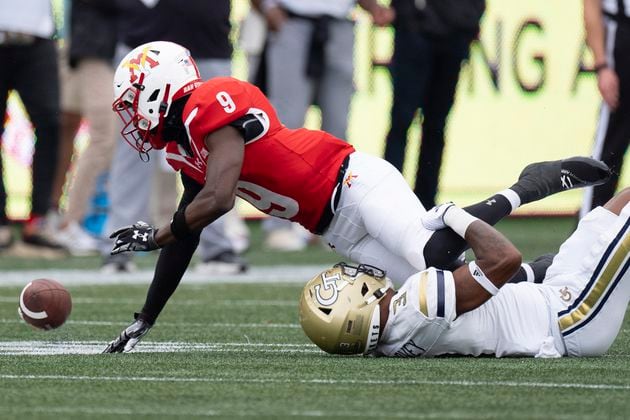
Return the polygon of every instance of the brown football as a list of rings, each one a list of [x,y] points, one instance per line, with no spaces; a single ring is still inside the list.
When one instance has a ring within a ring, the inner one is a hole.
[[[19,305],[18,312],[22,319],[33,327],[40,329],[48,330],[60,327],[67,319],[71,312],[72,306],[71,296],[65,287],[57,281],[48,279],[37,279],[27,284],[22,291],[19,298]]]

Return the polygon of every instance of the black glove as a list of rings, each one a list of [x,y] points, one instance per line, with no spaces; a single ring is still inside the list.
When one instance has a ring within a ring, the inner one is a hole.
[[[103,353],[119,353],[131,351],[142,337],[149,332],[149,330],[153,326],[143,319],[136,319],[133,323],[120,333],[120,335],[109,344]]]
[[[111,252],[112,255],[128,251],[151,251],[160,248],[155,240],[155,235],[157,231],[154,227],[142,221],[138,221],[133,225],[118,229],[110,235],[110,238],[117,238],[114,247]]]

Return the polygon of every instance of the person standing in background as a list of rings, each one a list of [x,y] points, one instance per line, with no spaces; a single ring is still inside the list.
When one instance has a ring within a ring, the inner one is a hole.
[[[386,139],[384,158],[402,172],[409,129],[417,109],[422,111],[422,135],[414,191],[425,207],[430,208],[434,206],[437,193],[443,151],[446,120],[452,106],[462,63],[469,56],[470,44],[479,32],[479,22],[485,9],[485,0],[392,0],[392,6],[396,12],[394,50],[391,66],[393,97],[391,112],[391,127]]]
[[[354,22],[348,17],[357,3],[371,15],[375,25],[382,26],[391,23],[394,17],[392,9],[380,5],[374,0],[253,0],[254,6],[261,10],[266,19],[269,31],[264,59],[266,92],[284,124],[289,128],[299,128],[304,125],[307,109],[315,102],[321,110],[321,129],[339,138],[346,139],[350,104],[354,90]],[[267,232],[266,247],[282,251],[300,250],[306,247],[309,234],[296,225],[281,219],[269,219],[265,221],[264,227]]]
[[[4,118],[9,90],[15,90],[19,94],[32,123],[36,137],[32,165],[32,185],[30,214],[22,232],[22,242],[42,249],[64,249],[48,232],[45,218],[50,206],[52,184],[56,167],[59,136],[59,83],[57,49],[54,38],[55,28],[51,4],[50,0],[22,0],[18,2],[7,0],[0,0],[0,115]],[[6,201],[7,197],[4,182],[0,180],[0,248],[6,248],[13,242],[6,212]],[[0,174],[3,174],[2,163],[0,158]],[[5,127],[0,125],[0,137]]]
[[[53,191],[53,207],[58,208],[59,202],[72,156],[75,138],[83,117],[89,124],[89,143],[76,162],[76,170],[68,191],[67,206],[65,213],[56,228],[55,237],[62,244],[74,255],[84,255],[98,251],[98,242],[80,226],[90,199],[94,193],[97,179],[110,165],[117,137],[115,131],[116,121],[111,112],[111,87],[114,72],[112,63],[116,46],[116,25],[117,9],[114,3],[109,0],[73,0],[65,5],[70,8],[69,29],[60,62],[61,86],[61,140],[57,170]]]
[[[585,191],[583,203],[580,213],[580,218],[586,215],[591,209],[604,204],[614,195],[622,168],[624,157],[630,141],[630,0],[584,0],[584,20],[587,43],[593,53],[598,87],[603,100],[601,107],[592,155],[608,164],[613,174],[610,182],[594,188],[590,188]]]
[[[116,53],[116,62],[120,61],[128,52],[138,45],[157,39],[179,43],[189,49],[195,57],[202,79],[206,80],[214,77],[230,75],[232,47],[229,37],[231,28],[230,19],[230,0],[187,0],[183,2],[175,0],[118,0],[119,14],[119,43]],[[141,162],[137,155],[128,152],[128,144],[120,139],[117,143],[110,171],[109,188],[110,207],[104,231],[108,232],[137,221],[147,219],[151,200],[152,180],[158,179],[152,186],[160,190],[155,194],[168,211],[169,219],[176,206],[176,176],[170,168],[166,174],[161,166],[165,166],[164,154],[149,151],[149,162]],[[201,234],[200,251],[202,261],[198,266],[198,270],[206,274],[232,274],[247,271],[248,265],[240,254],[248,245],[247,230],[236,214],[232,212],[205,228]],[[103,249],[104,257],[103,272],[130,271],[134,268],[130,254],[109,255],[109,249]],[[230,236],[231,231],[237,231],[234,237]]]

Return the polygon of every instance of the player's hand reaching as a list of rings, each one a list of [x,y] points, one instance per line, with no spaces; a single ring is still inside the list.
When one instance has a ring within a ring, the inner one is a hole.
[[[447,202],[429,209],[428,211],[421,216],[421,221],[423,225],[426,229],[434,231],[443,229],[447,227],[447,225],[444,220],[444,216],[448,209],[454,206],[454,203],[450,202]]]
[[[117,353],[128,352],[132,350],[143,336],[146,335],[152,326],[146,321],[142,319],[136,319],[132,324],[122,331],[118,337],[111,342],[103,352],[104,353]]]
[[[116,238],[115,245],[111,252],[112,255],[128,251],[151,251],[160,248],[155,239],[155,235],[157,231],[154,227],[143,221],[139,221],[132,225],[117,230],[110,235],[110,238]]]

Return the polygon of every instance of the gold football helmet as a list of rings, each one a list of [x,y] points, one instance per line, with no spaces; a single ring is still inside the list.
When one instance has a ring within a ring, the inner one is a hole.
[[[300,304],[300,323],[307,336],[321,349],[331,354],[367,354],[373,351],[378,341],[380,330],[380,312],[378,304],[392,284],[385,276],[385,272],[375,267],[363,264],[356,266],[340,263],[329,269],[319,274],[306,284],[301,295]]]

